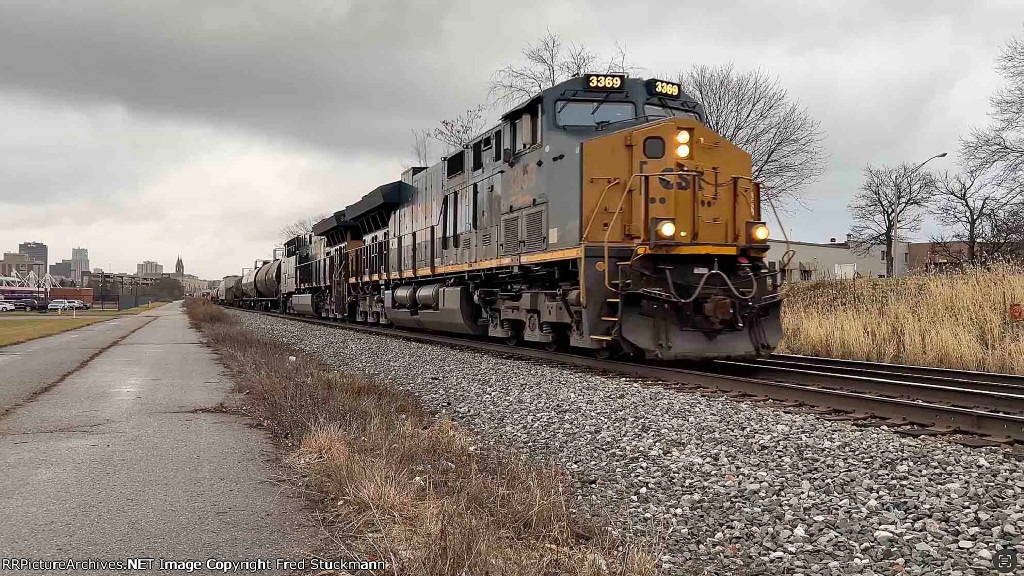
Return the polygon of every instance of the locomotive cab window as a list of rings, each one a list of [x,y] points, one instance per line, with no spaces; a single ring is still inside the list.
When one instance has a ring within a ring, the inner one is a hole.
[[[446,160],[446,174],[447,178],[451,178],[462,173],[464,170],[465,150],[455,153]]]
[[[474,172],[483,168],[483,141],[479,140],[472,145],[472,171]]]
[[[519,116],[514,118],[511,123],[512,151],[516,153],[529,148],[540,142],[541,135],[540,124],[540,104],[528,107]]]
[[[502,131],[503,130],[499,129],[494,132],[493,141],[494,142],[493,147],[494,148],[493,161],[497,162],[501,161],[502,157]]]
[[[633,119],[636,114],[635,105],[631,102],[610,102],[603,100],[583,100],[575,101],[563,100],[555,103],[556,115],[556,123],[563,127],[581,127],[595,126]]]

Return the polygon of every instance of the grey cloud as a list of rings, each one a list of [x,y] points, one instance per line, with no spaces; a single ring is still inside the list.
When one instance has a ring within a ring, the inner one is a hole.
[[[53,220],[49,211],[64,202],[77,207],[66,225],[49,229],[73,242],[89,222],[116,235],[138,224],[157,231],[124,248],[111,241],[107,250],[134,250],[128,258],[161,257],[146,251],[172,251],[167,234],[187,237],[194,254],[186,259],[215,276],[217,257],[203,253],[229,236],[229,251],[243,261],[269,250],[277,226],[304,213],[335,210],[372,187],[396,177],[399,163],[411,161],[410,128],[425,128],[484,99],[490,71],[516,57],[522,44],[549,30],[602,51],[621,41],[649,75],[671,74],[694,63],[734,63],[741,68],[762,67],[775,74],[827,129],[832,170],[811,191],[816,218],[797,218],[799,239],[820,240],[843,234],[845,199],[859,186],[860,168],[866,163],[913,161],[950,147],[970,124],[984,122],[993,56],[1008,36],[1020,32],[1024,9],[1017,0],[998,2],[755,2],[724,0],[715,3],[675,1],[524,2],[355,0],[165,2],[9,0],[0,4],[0,157],[0,213],[17,213],[22,227],[0,226],[0,249],[7,249]],[[183,190],[206,204],[207,215],[187,218],[140,205]],[[231,168],[248,163],[254,152],[260,158],[247,177]],[[227,190],[246,189],[246,197],[228,197]],[[221,172],[232,172],[229,185],[218,180]]]
[[[289,137],[340,151],[354,149],[393,152],[396,135],[406,140],[410,127],[418,127],[437,109],[455,110],[483,96],[485,86],[476,75],[465,73],[465,67],[481,65],[480,53],[458,51],[459,46],[486,46],[484,28],[455,38],[443,34],[447,19],[465,8],[440,3],[386,2],[197,2],[193,3],[131,2],[24,2],[0,6],[0,89],[31,91],[74,101],[112,102],[145,112],[201,119]]]

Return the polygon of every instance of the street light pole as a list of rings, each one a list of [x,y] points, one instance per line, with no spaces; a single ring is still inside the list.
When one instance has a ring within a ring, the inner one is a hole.
[[[894,182],[897,194],[894,202],[892,219],[893,225],[892,233],[890,237],[890,244],[888,248],[888,277],[896,276],[896,266],[893,252],[898,241],[899,217],[899,184],[900,178],[897,178]],[[944,152],[935,155],[922,162],[902,177],[909,183],[910,178],[919,170],[933,159],[946,157],[948,153]]]

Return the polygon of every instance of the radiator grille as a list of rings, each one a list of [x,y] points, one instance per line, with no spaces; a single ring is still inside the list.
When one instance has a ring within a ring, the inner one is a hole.
[[[544,250],[546,243],[544,216],[544,212],[539,210],[525,215],[525,234],[524,243],[526,251]]]
[[[515,254],[519,252],[519,216],[504,220],[502,223],[503,228],[502,233],[502,254],[505,255]]]
[[[484,247],[491,245],[492,239],[492,235],[490,231],[486,231],[481,233],[480,240],[480,245]]]

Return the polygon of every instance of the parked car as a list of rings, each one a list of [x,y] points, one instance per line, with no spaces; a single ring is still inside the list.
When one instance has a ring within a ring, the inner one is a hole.
[[[5,311],[15,311],[15,306],[13,302],[4,301],[0,301],[0,312]]]
[[[15,308],[16,310],[33,311],[38,310],[45,311],[45,304],[41,301],[33,299],[22,299],[14,301]]]
[[[69,310],[74,307],[72,303],[66,300],[62,299],[57,299],[51,301],[47,307],[47,311],[58,311]]]
[[[79,310],[85,310],[91,307],[83,301],[79,300],[67,300],[68,304],[72,307]]]

